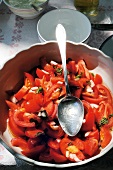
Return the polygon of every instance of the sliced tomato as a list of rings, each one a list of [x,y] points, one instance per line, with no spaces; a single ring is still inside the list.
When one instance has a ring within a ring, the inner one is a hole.
[[[21,127],[35,127],[35,122],[26,122],[23,120],[21,118],[24,113],[24,112],[18,110],[14,112],[14,120],[17,125]]]
[[[54,104],[54,108],[53,112],[48,118],[49,120],[53,120],[57,118],[57,114],[58,104]]]
[[[48,131],[47,130],[47,134],[51,137],[56,138],[60,138],[64,136],[64,132],[60,126],[59,125],[58,130],[54,130],[52,129],[48,126],[49,127],[46,127]]]
[[[55,77],[51,77],[50,80],[53,84],[56,84],[58,82],[62,82],[63,83],[64,82],[64,78],[63,77],[53,76]]]
[[[102,128],[101,126],[100,133],[100,144],[102,148],[105,148],[110,142],[112,138],[112,137],[111,133],[109,129],[103,126]]]
[[[44,101],[45,103],[51,100],[50,99],[50,98],[52,94],[55,90],[60,88],[61,86],[61,84],[54,84],[54,85],[50,87],[48,91],[46,91],[46,93],[44,95]]]
[[[84,150],[84,141],[77,137],[73,137],[72,140],[74,145],[80,150]]]
[[[67,138],[63,138],[60,143],[60,149],[63,155],[68,159],[73,162],[77,162],[85,159],[85,157],[83,153],[75,146],[73,141]]]
[[[91,138],[84,141],[84,148],[85,146],[84,150],[85,154],[89,155],[90,156],[96,155],[95,154],[99,148],[98,140]]]
[[[85,60],[79,60],[77,66],[78,64],[78,73],[83,75],[82,76],[82,77],[86,77],[86,78],[90,79],[90,75],[89,71],[86,67],[86,65],[84,61]]]
[[[10,101],[6,100],[6,102],[9,108],[14,111],[16,109],[18,109],[18,105]]]
[[[82,93],[83,88],[82,90],[82,88],[78,88],[74,90],[73,89],[72,95],[73,93],[73,96],[80,98]]]
[[[24,86],[22,86],[22,87],[14,96],[17,100],[21,100],[27,93],[28,91],[28,87]]]
[[[48,142],[48,146],[53,149],[58,150],[60,146],[59,145],[60,140],[58,139],[49,139]]]
[[[33,98],[39,106],[42,106],[44,102],[44,97],[42,93],[36,93],[33,97]]]
[[[47,116],[49,117],[53,114],[54,110],[54,105],[53,101],[49,101],[51,102],[47,102],[43,107],[45,111],[46,109]]]
[[[30,158],[34,158],[38,155],[45,150],[45,144],[41,144],[32,148],[23,148],[23,151],[21,151],[23,155],[24,155]]]
[[[94,77],[94,81],[95,85],[100,84],[102,84],[103,80],[101,76],[98,74],[97,73]]]
[[[77,72],[76,62],[72,60],[73,61],[69,61],[67,65],[67,68],[69,72],[76,74]]]
[[[42,70],[38,68],[36,69],[36,73],[38,77],[38,78],[42,79],[43,77],[44,75],[45,77],[48,82],[50,80],[50,76],[49,72]]]
[[[50,155],[50,148],[47,148],[44,152],[40,153],[39,157],[39,161],[44,162],[52,162],[53,160],[53,156]]]
[[[24,136],[25,135],[24,131],[26,130],[22,127],[19,127],[15,122],[13,116],[10,116],[9,119],[8,123],[9,127],[9,128],[11,132],[14,136]]]
[[[43,79],[37,78],[35,78],[35,84],[37,87],[41,87],[43,83]]]
[[[28,148],[28,145],[26,140],[20,137],[15,138],[11,139],[11,144],[14,146],[22,148],[20,149]]]
[[[27,142],[28,144],[28,148],[32,148],[40,144],[41,142],[41,138],[39,137],[35,137],[37,138],[29,138]]]
[[[30,74],[26,72],[24,72],[25,78],[26,76],[25,82],[25,86],[29,88],[33,87],[35,84],[34,77]]]
[[[61,153],[55,152],[57,151],[51,148],[50,149],[50,154],[53,159],[56,163],[63,163],[67,161],[67,158],[63,155]]]
[[[25,131],[25,135],[30,138],[35,138],[41,135],[42,134],[44,134],[44,131],[40,129],[32,128],[27,128]]]
[[[32,99],[24,103],[24,107],[26,111],[27,112],[32,113],[30,112],[35,112],[39,111],[41,107],[35,100],[36,99]]]
[[[106,96],[107,97],[107,101],[112,105],[113,105],[113,100],[110,90],[108,88],[101,84],[97,84],[97,88],[101,95]]]
[[[99,130],[97,129],[93,131],[86,132],[85,136],[87,139],[92,138],[93,138],[99,141],[100,137],[99,132]]]
[[[89,97],[82,95],[84,96],[82,96],[84,100],[88,101],[89,103],[98,104],[101,102],[106,100],[108,98],[103,96],[97,98],[93,98]]]
[[[94,124],[95,126],[95,116],[93,110],[93,109],[91,106],[86,114],[84,120],[85,118],[85,123],[82,124],[81,130],[86,131],[88,131],[93,130]]]

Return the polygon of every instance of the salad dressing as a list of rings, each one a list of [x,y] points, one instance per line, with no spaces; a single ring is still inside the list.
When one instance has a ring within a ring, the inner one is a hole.
[[[48,0],[7,0],[8,3],[12,6],[17,8],[21,8],[26,9],[27,7],[27,9],[31,8],[31,4],[32,4],[37,7],[43,3],[47,1]]]

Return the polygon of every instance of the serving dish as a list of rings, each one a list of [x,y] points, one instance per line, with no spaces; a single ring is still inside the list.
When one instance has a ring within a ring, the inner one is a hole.
[[[87,43],[89,37],[91,32],[91,25],[89,20],[85,15],[78,11],[71,9],[61,8],[63,9],[59,9],[53,10],[49,12],[42,16],[38,22],[37,26],[37,30],[39,38],[41,42],[47,41],[56,40],[55,33],[55,29],[57,25],[58,24],[62,24],[66,30],[67,36],[67,40],[72,41],[78,43],[82,42],[86,42]]]
[[[9,1],[10,0],[3,0],[3,1],[14,14],[19,16],[25,19],[33,19],[37,17],[44,12],[47,6],[48,6],[48,2],[50,1],[47,0],[46,2],[42,3],[43,4],[39,7],[35,6],[36,9],[35,10],[32,6],[28,8],[21,7],[23,8],[17,7],[15,6],[10,4]]]
[[[62,163],[64,164],[48,163],[40,162],[26,157],[20,153],[20,149],[11,145],[10,141],[12,137],[10,133],[9,132],[7,124],[8,112],[8,108],[5,101],[13,91],[18,90],[21,86],[22,81],[24,72],[28,72],[33,68],[37,66],[39,62],[39,58],[43,56],[47,57],[47,60],[50,61],[54,59],[56,62],[60,62],[61,60],[57,43],[55,42],[44,42],[46,43],[39,44],[35,44],[28,48],[11,57],[4,65],[3,63],[3,67],[0,71],[0,99],[1,103],[0,104],[3,107],[0,107],[1,118],[0,121],[0,136],[3,141],[3,144],[14,156],[27,162],[30,164],[44,166],[51,167],[55,167],[62,168],[83,165],[98,158],[99,158],[109,151],[113,146],[113,132],[112,135],[112,139],[108,145],[98,154],[97,155],[85,160],[73,163]],[[77,61],[80,59],[84,59],[86,63],[89,70],[91,70],[95,73],[99,73],[102,77],[107,87],[109,87],[110,90],[113,94],[113,73],[112,75],[113,69],[113,63],[110,58],[110,57],[107,56],[102,52],[94,48],[89,47],[88,45],[82,44],[76,44],[72,42],[68,41],[67,44],[67,58],[71,57],[72,59]]]
[[[100,47],[100,50],[104,52],[105,54],[109,56],[113,59],[113,47],[112,49],[113,43],[113,35],[112,35],[106,39],[102,44]]]

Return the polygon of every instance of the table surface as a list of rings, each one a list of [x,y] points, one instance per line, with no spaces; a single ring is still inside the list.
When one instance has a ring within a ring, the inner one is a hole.
[[[0,6],[0,68],[1,66],[1,62],[5,62],[6,58],[20,51],[25,48],[29,47],[31,45],[36,43],[40,43],[37,32],[37,23],[39,19],[39,17],[36,18],[31,20],[26,20],[14,14],[8,9],[4,3],[3,2]],[[74,167],[69,168],[72,170],[102,170],[112,170],[113,168],[113,150],[112,148],[109,152],[102,157],[87,164],[82,166]],[[113,21],[113,0],[100,0],[99,9],[98,15],[95,17],[90,17],[91,22],[96,23],[112,23]],[[52,168],[38,167],[29,165],[24,162],[19,160],[20,159],[15,158],[16,164],[17,165],[7,165],[4,163],[6,165],[2,165],[1,160],[4,155],[2,155],[1,148],[3,147],[0,147],[0,170],[7,170],[9,169],[14,170],[18,169],[31,170],[37,169],[38,170],[49,170],[54,168]],[[89,39],[88,44],[92,47],[94,47],[99,48],[101,44],[105,41],[106,38],[113,34],[113,31],[100,31],[94,30],[92,29],[90,38]],[[49,6],[48,10],[51,10],[53,6],[59,8],[68,8],[75,9],[74,5],[73,4],[73,0],[50,0],[49,2],[50,8]],[[63,168],[66,169],[70,169],[68,168]]]

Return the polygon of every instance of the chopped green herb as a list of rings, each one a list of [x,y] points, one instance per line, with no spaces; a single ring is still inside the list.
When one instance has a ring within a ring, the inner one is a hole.
[[[41,87],[39,87],[36,91],[36,93],[40,93],[43,92],[43,88]]]
[[[73,145],[72,142],[69,142],[68,145],[69,146]]]
[[[56,71],[56,73],[61,74],[62,74],[63,69],[61,68],[57,68]]]
[[[94,73],[91,73],[93,77],[94,77]]]
[[[81,78],[83,73],[81,72],[80,74],[76,75],[76,78]]]
[[[100,127],[106,124],[108,124],[108,119],[105,117],[103,117],[102,120],[101,120],[99,125]]]
[[[109,118],[113,117],[113,113],[109,115]]]
[[[91,85],[91,84],[90,80],[89,80],[85,82],[89,85]]]

